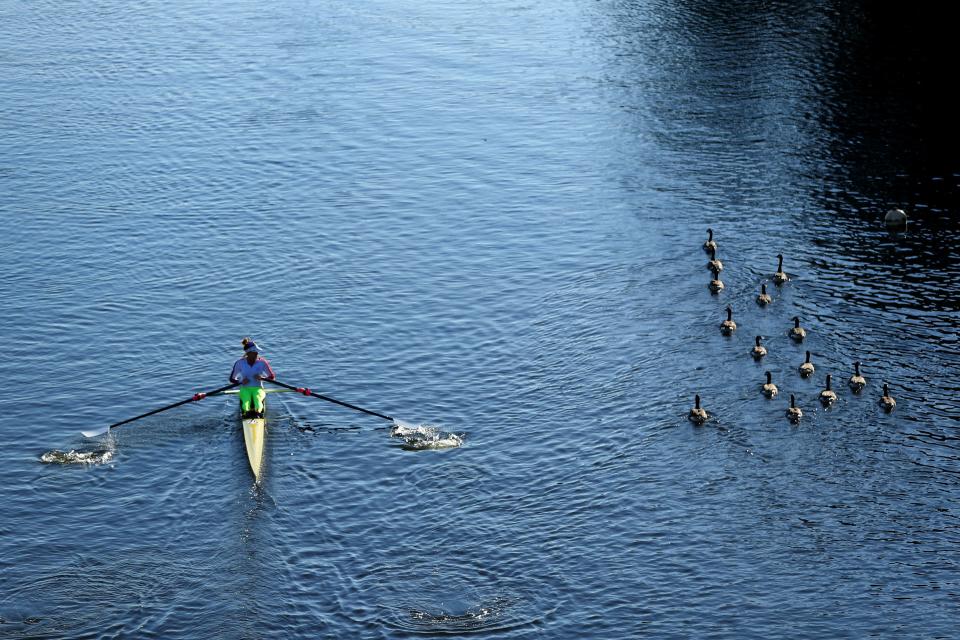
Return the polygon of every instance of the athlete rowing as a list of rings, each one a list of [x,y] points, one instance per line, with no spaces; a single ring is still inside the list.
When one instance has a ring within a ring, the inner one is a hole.
[[[264,406],[265,392],[262,380],[275,380],[275,375],[268,361],[260,356],[260,348],[252,339],[244,337],[242,343],[245,355],[234,363],[229,379],[231,383],[239,383],[239,396],[241,404],[241,417],[245,419],[264,417]]]
[[[448,446],[459,446],[461,439],[454,435],[455,441],[439,440],[432,432],[428,433],[419,426],[404,422],[387,415],[318,393],[306,387],[292,385],[275,379],[275,375],[268,361],[260,356],[261,349],[251,338],[242,339],[244,356],[235,362],[229,376],[230,384],[213,390],[198,392],[179,401],[100,428],[82,431],[84,437],[95,437],[109,433],[111,429],[191,403],[195,403],[212,396],[235,394],[240,398],[242,432],[249,465],[256,481],[260,481],[263,465],[266,433],[265,400],[267,393],[294,392],[313,397],[391,422],[394,428],[392,434],[407,438],[409,443],[411,433],[430,435],[426,445],[420,444],[415,448],[444,448]],[[264,389],[262,381],[269,381],[274,387]]]

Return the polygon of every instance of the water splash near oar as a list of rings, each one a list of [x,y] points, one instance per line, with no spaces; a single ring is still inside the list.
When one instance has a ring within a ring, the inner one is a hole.
[[[43,453],[40,457],[40,461],[47,464],[61,464],[65,465],[74,464],[94,465],[107,463],[112,459],[116,450],[115,440],[111,437],[107,437],[103,443],[105,447],[93,449],[77,451],[72,449],[68,451],[54,450]]]
[[[443,449],[460,447],[463,443],[463,437],[457,434],[444,432],[437,427],[429,425],[416,425],[394,418],[394,424],[390,433],[392,437],[401,438],[405,441],[404,448],[415,450],[430,449]]]
[[[108,462],[113,456],[113,451],[109,450],[83,451],[79,451],[71,450],[66,452],[58,450],[55,450],[41,454],[40,461],[49,464],[102,464]]]
[[[392,422],[391,435],[405,440],[404,448],[415,449],[436,449],[453,448],[461,446],[463,439],[460,435],[443,432],[439,428],[427,425],[415,425],[384,414],[318,393],[306,387],[299,387],[274,379],[265,379],[270,383],[300,393],[305,396],[310,396]]]

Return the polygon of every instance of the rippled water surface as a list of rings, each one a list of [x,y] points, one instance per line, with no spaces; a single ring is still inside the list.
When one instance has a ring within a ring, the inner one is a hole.
[[[168,2],[12,2],[0,4],[0,289],[7,382],[1,403],[6,441],[0,473],[0,637],[391,638],[429,636],[730,638],[955,637],[960,620],[960,316],[955,115],[947,96],[952,65],[937,15],[888,14],[865,3],[717,3],[607,0]],[[271,395],[265,477],[255,486],[245,459],[234,398],[210,397],[88,439],[78,434],[223,385],[244,335],[257,338],[281,379],[401,419],[392,423],[298,394]],[[713,228],[726,289],[712,296],[702,243]],[[906,233],[888,233],[881,220],[891,206],[911,216]],[[712,418],[700,428],[685,419],[696,393]],[[827,410],[816,400],[829,372],[840,400]],[[868,385],[857,395],[845,383],[859,360]],[[877,407],[883,382],[898,402],[892,415]],[[718,333],[728,304],[739,327],[731,338]],[[783,415],[792,393],[805,414],[797,426]],[[773,401],[759,394],[766,370],[781,390]],[[802,345],[787,338],[795,315],[809,333]],[[796,373],[808,349],[817,370],[808,380]],[[759,334],[770,354],[758,363],[748,354]],[[775,300],[763,309],[753,302],[763,282]],[[789,283],[771,283],[780,252]]]

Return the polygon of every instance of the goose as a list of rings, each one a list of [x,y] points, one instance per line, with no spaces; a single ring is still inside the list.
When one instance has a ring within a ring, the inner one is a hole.
[[[726,310],[727,312],[727,319],[721,323],[720,328],[720,332],[724,335],[730,335],[737,329],[737,325],[732,319],[732,310],[730,306],[727,306]]]
[[[751,352],[752,355],[755,359],[759,359],[767,355],[767,349],[761,345],[762,336],[756,336],[755,345]]]
[[[701,425],[706,422],[709,416],[705,409],[700,408],[700,396],[695,394],[695,407],[690,409],[688,416],[689,420],[697,425]]]
[[[803,414],[801,409],[795,405],[795,398],[792,393],[790,396],[790,407],[786,411],[786,415],[790,420],[792,422],[798,422],[802,418]]]
[[[713,232],[712,228],[708,228],[708,239],[703,245],[703,249],[706,251],[715,250],[717,247],[717,243],[713,239]]]
[[[778,262],[778,266],[777,271],[773,276],[773,282],[779,285],[787,282],[789,278],[782,268],[783,262],[783,258],[782,254],[777,254]]]
[[[893,411],[896,406],[896,402],[894,398],[889,395],[888,385],[885,383],[883,386],[883,396],[880,398],[879,403],[882,408],[889,413],[889,412]]]
[[[762,393],[768,398],[775,398],[778,394],[778,389],[776,385],[772,383],[772,374],[768,371],[765,372],[766,378],[766,382],[762,388]]]
[[[707,264],[707,266],[710,270],[718,273],[723,270],[723,263],[716,258],[716,248],[709,250],[711,260]]]
[[[758,305],[763,306],[770,304],[772,300],[771,296],[767,292],[765,284],[761,284],[761,292],[758,296],[756,300]]]
[[[858,361],[854,363],[855,369],[855,374],[849,378],[849,385],[854,392],[857,393],[861,391],[866,385],[866,381],[860,372],[860,362]]]
[[[724,284],[719,278],[719,274],[717,271],[713,271],[713,277],[708,285],[710,290],[715,293],[724,290]]]
[[[892,229],[904,229],[907,225],[907,218],[906,213],[901,209],[895,208],[886,212],[884,218],[884,222],[887,228]]]
[[[800,325],[800,318],[795,316],[793,319],[795,324],[793,328],[790,329],[789,334],[790,338],[798,342],[802,342],[806,336],[806,332]]]
[[[815,371],[815,367],[811,361],[811,355],[809,351],[806,351],[806,360],[800,365],[799,370],[801,377],[808,377],[812,375]]]
[[[824,406],[828,406],[834,403],[837,399],[837,395],[831,388],[831,375],[827,373],[826,380],[826,388],[821,392],[819,397],[821,402]]]

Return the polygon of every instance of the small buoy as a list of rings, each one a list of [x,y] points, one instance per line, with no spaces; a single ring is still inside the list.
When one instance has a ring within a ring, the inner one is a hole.
[[[837,399],[837,395],[831,388],[831,375],[827,373],[826,380],[826,387],[820,394],[820,401],[824,406],[828,406],[834,403]]]
[[[721,323],[720,328],[720,332],[724,335],[730,336],[737,328],[736,323],[732,319],[732,309],[729,305],[726,309],[727,313],[727,319]]]
[[[893,411],[896,406],[896,402],[894,398],[889,395],[888,385],[885,383],[883,386],[883,394],[880,399],[879,403],[884,410],[889,413],[889,412]]]
[[[798,422],[802,418],[803,414],[801,409],[795,405],[795,398],[793,394],[791,394],[790,399],[790,406],[786,411],[786,415],[791,422]]]
[[[806,332],[800,325],[800,321],[799,317],[794,317],[794,327],[790,329],[789,334],[790,338],[798,342],[802,342],[806,336]]]
[[[688,419],[692,422],[698,425],[701,425],[706,422],[709,416],[705,410],[700,407],[700,396],[695,394],[695,407],[689,410]]]
[[[766,306],[772,302],[772,298],[767,292],[765,284],[761,284],[761,292],[758,296],[756,300],[757,304],[761,306]]]
[[[899,229],[905,229],[907,225],[907,218],[906,214],[902,209],[894,208],[887,211],[884,217],[884,222],[887,228],[896,230]]]

